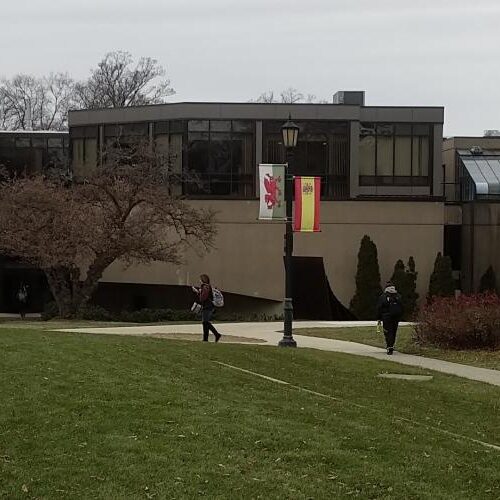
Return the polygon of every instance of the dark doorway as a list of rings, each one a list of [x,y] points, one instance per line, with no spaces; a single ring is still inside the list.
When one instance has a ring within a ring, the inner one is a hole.
[[[292,282],[293,294],[294,318],[298,319],[321,320],[355,320],[354,316],[345,308],[335,296],[332,291],[325,272],[323,257],[293,257],[293,280]]]
[[[37,313],[42,311],[46,303],[51,300],[51,294],[44,273],[36,268],[30,267],[14,259],[9,259],[5,258],[0,258],[0,312],[7,313],[17,313],[19,309],[19,304],[17,298],[17,293],[22,283],[26,285],[28,293],[27,310],[28,313]]]

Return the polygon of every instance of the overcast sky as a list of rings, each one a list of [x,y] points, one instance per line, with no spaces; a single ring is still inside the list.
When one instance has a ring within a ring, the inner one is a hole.
[[[43,74],[52,71],[69,71],[74,77],[81,78],[109,51],[126,50],[137,56],[152,56],[165,67],[177,93],[171,101],[247,101],[270,89],[278,90],[291,86],[329,101],[336,90],[366,90],[367,105],[445,105],[445,134],[450,135],[479,135],[486,129],[500,129],[500,0],[77,0],[1,0],[0,17],[0,74],[7,77],[20,72]]]

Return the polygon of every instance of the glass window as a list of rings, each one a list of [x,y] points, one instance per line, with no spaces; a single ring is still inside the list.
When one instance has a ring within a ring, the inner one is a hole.
[[[14,140],[15,138],[13,134],[0,134],[0,146],[4,146],[9,147],[13,145],[14,144]]]
[[[211,122],[210,120],[210,132],[230,132],[231,130],[231,122],[229,121],[212,120]]]
[[[375,143],[376,131],[374,124],[370,123],[361,123],[360,130],[360,146],[359,155],[360,175],[365,176],[375,176],[375,155],[376,147]]]
[[[142,122],[140,123],[135,123],[120,125],[119,128],[119,136],[148,136],[148,123]]]
[[[232,128],[232,121],[218,121],[190,121],[188,128],[187,169],[192,179],[186,184],[185,189],[188,194],[194,194],[218,196],[233,196],[252,197],[254,192],[255,170],[253,163],[254,134],[233,133]]]
[[[360,185],[369,185],[428,186],[429,182],[431,133],[432,127],[428,124],[377,124],[375,128],[372,124],[362,123],[360,129],[360,147],[359,151],[360,171]],[[373,151],[373,145],[371,141],[375,141],[376,155]]]
[[[191,132],[204,132],[204,131],[208,132],[209,130],[209,121],[207,120],[190,120],[188,123],[188,131]]]
[[[411,158],[412,160],[411,151],[411,135],[407,136],[395,136],[395,161],[394,176],[411,176]]]
[[[176,134],[180,134],[185,132],[186,124],[186,122],[181,120],[175,120],[169,122],[170,132],[171,134],[175,133]]]
[[[345,199],[349,197],[349,146],[348,128],[345,122],[337,122],[321,120],[299,121],[294,121],[300,128],[298,143],[294,153],[293,174],[300,175],[312,175],[321,177],[322,195],[326,199]],[[284,163],[286,159],[286,153],[282,143],[281,127],[285,121],[274,121],[263,121],[263,161],[267,163]],[[372,142],[372,159],[371,164],[374,169],[375,151],[375,136],[370,138]]]
[[[42,137],[33,137],[32,140],[32,146],[36,148],[41,148],[46,149],[47,147],[47,142],[46,138]]]
[[[169,132],[169,122],[156,122],[154,125],[154,134],[157,135],[161,135],[168,134]]]
[[[78,166],[84,162],[84,139],[80,138],[76,139],[73,139],[72,143],[73,149],[73,160],[74,164],[78,165]]]
[[[17,148],[21,148],[30,147],[30,139],[28,138],[17,138],[15,144],[15,145]]]
[[[62,138],[48,138],[48,147],[51,148],[61,148],[63,147],[63,143]]]
[[[413,136],[413,157],[412,161],[413,169],[412,176],[418,176],[425,177],[429,175],[429,138],[424,136]]]
[[[118,137],[120,134],[119,127],[116,125],[106,125],[104,128],[104,136],[107,137]]]
[[[379,176],[393,176],[394,168],[394,155],[393,126],[385,124],[383,125],[377,125],[377,152],[376,175]]]
[[[233,132],[238,133],[249,133],[253,132],[253,123],[249,121],[233,121],[232,124],[232,128]]]
[[[85,140],[85,162],[86,166],[94,168],[97,164],[97,159],[98,155],[97,148],[97,139],[87,138]]]

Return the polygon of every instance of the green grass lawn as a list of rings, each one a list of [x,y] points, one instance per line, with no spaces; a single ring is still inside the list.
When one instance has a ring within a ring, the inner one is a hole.
[[[419,355],[440,359],[453,362],[500,370],[500,351],[478,350],[470,350],[466,351],[441,349],[437,348],[420,346],[414,343],[411,337],[412,328],[407,326],[399,327],[396,344],[396,350],[403,353]],[[383,334],[377,334],[374,327],[349,327],[345,328],[314,328],[304,329],[298,328],[294,329],[294,334],[350,341],[371,345],[378,347],[385,347],[385,343]]]
[[[361,357],[313,350],[183,342],[146,338],[69,334],[6,328],[0,329],[0,396],[0,498],[112,498],[325,499],[340,498],[435,499],[496,499],[500,497],[499,472],[500,452],[466,438],[500,444],[499,388],[437,373],[429,382],[412,382],[377,378],[379,372],[424,373],[418,369]],[[334,400],[222,366],[216,360],[292,383],[338,399]],[[439,431],[458,433],[462,438]]]

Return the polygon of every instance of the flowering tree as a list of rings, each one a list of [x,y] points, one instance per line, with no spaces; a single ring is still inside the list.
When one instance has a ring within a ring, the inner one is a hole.
[[[62,317],[71,317],[90,300],[104,271],[109,265],[118,260],[126,264],[160,262],[180,264],[188,247],[201,254],[212,248],[215,235],[214,213],[209,210],[195,209],[178,195],[176,187],[182,179],[172,171],[170,158],[156,152],[147,144],[137,144],[130,148],[118,145],[106,153],[105,165],[86,176],[72,181],[54,180],[41,177],[7,180],[0,187],[0,251],[11,256],[16,256],[42,269],[46,276]]]

